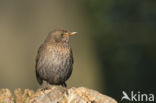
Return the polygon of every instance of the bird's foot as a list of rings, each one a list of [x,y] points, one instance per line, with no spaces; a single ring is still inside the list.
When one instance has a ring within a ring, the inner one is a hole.
[[[68,96],[69,95],[67,85],[64,81],[64,83],[62,85],[64,89],[64,92],[62,93],[64,93]]]
[[[45,86],[41,88],[41,91],[44,91],[50,89],[50,87],[49,86]]]
[[[64,88],[64,95],[65,93],[68,97],[69,95],[68,88]]]

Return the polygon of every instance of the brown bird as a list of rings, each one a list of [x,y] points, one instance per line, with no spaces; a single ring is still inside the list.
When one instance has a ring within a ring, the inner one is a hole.
[[[72,72],[73,66],[73,56],[72,51],[69,44],[69,40],[70,36],[74,35],[78,32],[70,32],[70,33],[65,30],[55,30],[49,33],[49,34],[42,45],[40,47],[38,51],[38,53],[36,59],[36,68],[35,66],[36,71],[36,75],[38,82],[40,85],[44,83],[42,82],[45,81],[50,84],[53,85],[61,85],[64,87],[66,87],[67,86],[65,82],[67,81],[70,76]],[[48,87],[44,87],[45,90]]]

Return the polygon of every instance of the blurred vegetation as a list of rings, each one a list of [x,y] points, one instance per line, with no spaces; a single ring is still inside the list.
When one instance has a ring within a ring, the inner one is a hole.
[[[89,0],[86,3],[87,13],[90,20],[91,27],[92,32],[92,36],[95,40],[95,49],[102,65],[103,66],[102,70],[105,71],[106,79],[105,78],[106,91],[108,94],[120,100],[122,95],[121,91],[125,90],[128,94],[131,91],[140,91],[143,93],[156,93],[156,81],[155,83],[156,73],[156,30],[156,0],[96,0]]]

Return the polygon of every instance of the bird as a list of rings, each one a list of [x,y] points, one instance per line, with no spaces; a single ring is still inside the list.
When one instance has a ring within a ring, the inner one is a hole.
[[[70,37],[78,33],[76,32],[68,32],[67,30],[61,29],[56,29],[52,31],[48,34],[48,35],[45,40],[41,45],[38,50],[36,58],[36,63],[35,67],[36,75],[37,80],[40,85],[44,85],[43,84],[44,81],[51,85],[60,85],[65,88],[67,87],[66,81],[68,80],[72,73],[74,60],[73,59],[73,55],[72,50],[69,43]],[[44,86],[43,89],[43,90],[48,88],[48,86]]]

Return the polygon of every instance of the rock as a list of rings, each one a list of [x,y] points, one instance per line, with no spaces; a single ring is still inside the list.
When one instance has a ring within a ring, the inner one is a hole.
[[[82,87],[76,88],[71,88],[66,91],[62,91],[57,87],[53,86],[52,88],[44,91],[38,90],[35,93],[33,90],[25,89],[23,93],[21,89],[16,89],[14,92],[16,99],[15,98],[16,103],[117,103],[114,99],[108,96],[102,94],[98,92],[97,91]],[[7,103],[14,103],[14,99],[10,91],[11,90],[5,89],[1,89],[0,92],[0,103],[2,102]]]
[[[14,99],[9,89],[0,89],[0,103],[14,103]]]

